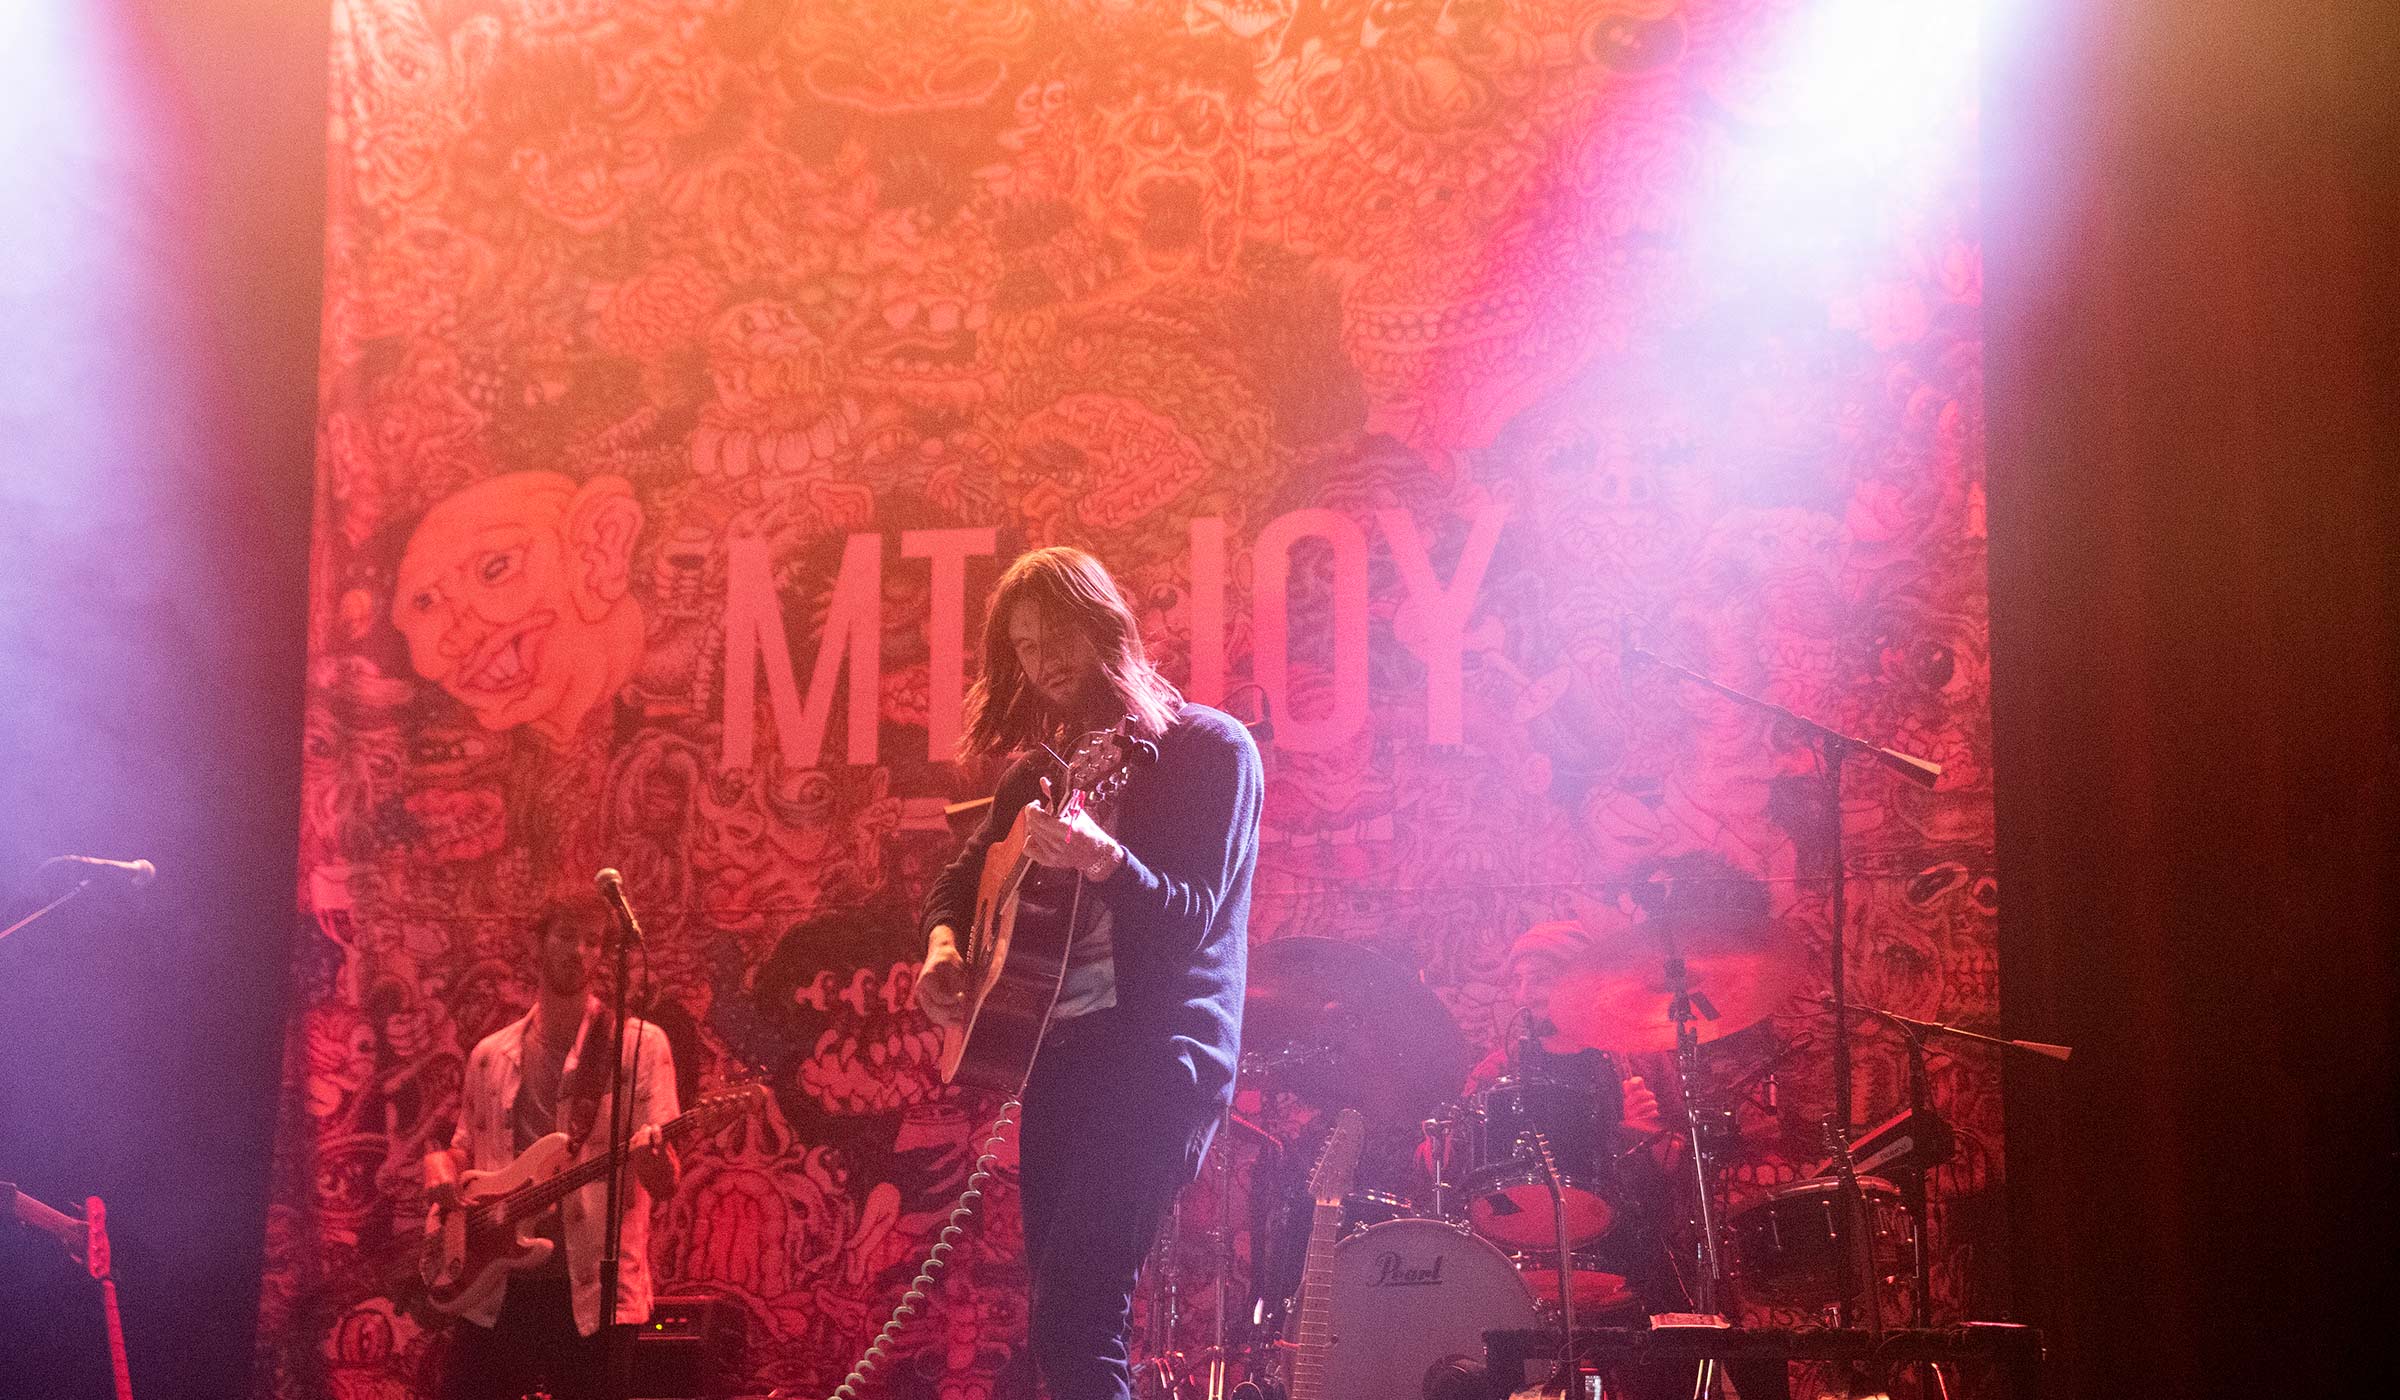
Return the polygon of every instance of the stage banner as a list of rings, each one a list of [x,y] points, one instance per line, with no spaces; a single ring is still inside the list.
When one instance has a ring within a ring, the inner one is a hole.
[[[1907,27],[1948,6],[1722,0],[334,0],[326,286],[298,927],[261,1308],[257,1392],[283,1400],[428,1392],[453,1329],[419,1284],[423,1153],[450,1140],[467,1052],[530,1005],[533,922],[615,866],[648,931],[634,1000],[668,1035],[683,1096],[763,1081],[770,1102],[691,1145],[649,1241],[661,1293],[720,1298],[747,1326],[749,1387],[826,1394],[895,1306],[958,1194],[995,1102],[940,1085],[929,1024],[912,1009],[917,903],[997,774],[952,760],[990,583],[1018,552],[1060,542],[1093,550],[1129,592],[1153,654],[1191,697],[1270,724],[1253,961],[1301,936],[1346,944],[1336,980],[1400,973],[1393,1013],[1456,1026],[1457,1072],[1507,1039],[1510,946],[1536,925],[1586,973],[1559,997],[1617,998],[1610,1048],[1680,1116],[1660,990],[1671,951],[1714,961],[1703,1085],[1734,1110],[1727,1188],[1737,1211],[1820,1166],[1830,1104],[1829,837],[1847,854],[1851,996],[1908,1015],[1992,1026],[1997,1014],[1972,63]],[[1276,1272],[1331,1088],[1304,1067],[1261,1068],[1162,1250],[1178,1301],[1143,1300],[1146,1354],[1212,1343],[1222,1245],[1234,1340]],[[867,1389],[928,1400],[1030,1397],[1019,1229],[1007,1154],[967,1245]],[[1935,1042],[1930,1092],[1957,1135],[1931,1214],[1940,1317],[2002,1301],[1999,1066],[1984,1051]],[[1835,802],[1808,734],[1637,658],[1641,649],[1942,769],[1930,788],[1853,760]],[[1903,1043],[1871,1020],[1855,1030],[1857,1121],[1872,1125],[1906,1103]],[[1413,1102],[1368,1151],[1376,1186],[1424,1207]],[[1805,1296],[1749,1289],[1751,1318],[1814,1317]],[[1443,1048],[1388,1046],[1398,1085]]]

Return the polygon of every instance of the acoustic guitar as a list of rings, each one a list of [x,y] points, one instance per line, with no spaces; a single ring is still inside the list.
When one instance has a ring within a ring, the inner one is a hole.
[[[1087,913],[1080,872],[1042,867],[1025,856],[1029,812],[1020,810],[1006,835],[986,851],[972,924],[960,949],[969,983],[960,1021],[944,1028],[939,1066],[943,1080],[1006,1093],[1019,1091],[1031,1069],[1066,975],[1073,939]],[[1104,822],[1122,793],[1136,743],[1129,718],[1110,729],[1086,733],[1063,759],[1064,774],[1049,785],[1052,809],[1063,817],[1081,810]]]

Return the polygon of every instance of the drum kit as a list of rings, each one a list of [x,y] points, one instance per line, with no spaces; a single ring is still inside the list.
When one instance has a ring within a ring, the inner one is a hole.
[[[1354,943],[1294,935],[1254,949],[1245,1022],[1244,1084],[1317,1110],[1311,1125],[1287,1140],[1236,1114],[1214,1168],[1219,1236],[1211,1240],[1218,1333],[1193,1366],[1175,1346],[1175,1299],[1198,1282],[1167,1248],[1153,1273],[1148,1347],[1137,1348],[1137,1378],[1147,1400],[1219,1400],[1281,1394],[1310,1223],[1309,1169],[1337,1112],[1354,1109],[1366,1120],[1368,1145],[1327,1270],[1311,1267],[1310,1286],[1327,1289],[1338,1346],[1303,1400],[1435,1400],[1478,1386],[1486,1330],[1638,1322],[1649,1313],[1727,1314],[1726,1284],[1758,1303],[1836,1317],[1919,1268],[1916,1219],[1894,1184],[1873,1176],[1800,1179],[1720,1220],[1718,1166],[1733,1135],[1733,1113],[1705,1086],[1699,1047],[1764,1021],[1798,990],[1804,967],[1788,936],[1765,920],[1653,920],[1601,951],[1573,961],[1550,988],[1546,1041],[1635,1054],[1675,1051],[1680,1083],[1666,1147],[1620,1129],[1619,1065],[1612,1056],[1525,1049],[1463,1098],[1470,1047],[1443,1004],[1411,971]],[[1249,1183],[1247,1293],[1233,1275],[1234,1150],[1257,1148]],[[1884,1157],[1878,1167],[1921,1171],[1921,1157]]]

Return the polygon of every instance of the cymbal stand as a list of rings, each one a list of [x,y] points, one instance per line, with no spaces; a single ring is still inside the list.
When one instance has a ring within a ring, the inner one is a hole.
[[[1845,1137],[1851,1129],[1853,1091],[1845,961],[1848,915],[1846,897],[1847,870],[1843,844],[1842,772],[1846,759],[1862,756],[1921,786],[1932,789],[1943,773],[1943,765],[1850,736],[1760,697],[1751,695],[1695,670],[1668,661],[1628,641],[1623,650],[1627,659],[1650,665],[1703,686],[1727,698],[1785,721],[1816,742],[1826,783],[1826,859],[1829,899],[1828,972],[1835,1021],[1832,1038],[1833,1114]],[[1850,1287],[1846,1278],[1836,1320],[1845,1324]]]
[[[1180,1400],[1185,1379],[1182,1364],[1185,1359],[1176,1346],[1181,1282],[1180,1247],[1181,1201],[1179,1193],[1153,1246],[1148,1272],[1152,1287],[1152,1305],[1143,1331],[1145,1359],[1133,1363],[1132,1390],[1144,1400]]]
[[[1232,1140],[1232,1107],[1228,1101],[1219,1130],[1218,1205],[1210,1246],[1215,1263],[1212,1338],[1203,1392],[1204,1400],[1225,1400],[1229,1384],[1228,1312],[1232,1303],[1230,1278],[1235,1161]]]
[[[1688,1159],[1693,1177],[1701,1242],[1700,1277],[1694,1306],[1701,1315],[1720,1314],[1719,1292],[1723,1273],[1713,1194],[1713,1174],[1708,1143],[1714,1134],[1710,1121],[1719,1111],[1697,1103],[1700,1083],[1698,1019],[1716,1020],[1716,1011],[1704,993],[1691,988],[1687,966],[1670,941],[1665,967],[1666,988],[1670,993],[1669,1016],[1676,1028],[1676,1061],[1689,1137]],[[1695,1377],[1694,1400],[1705,1400],[1714,1389],[1716,1362],[1704,1358]]]

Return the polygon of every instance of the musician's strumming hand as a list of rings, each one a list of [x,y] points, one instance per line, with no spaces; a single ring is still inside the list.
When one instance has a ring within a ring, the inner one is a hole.
[[[1027,806],[1027,858],[1049,868],[1078,871],[1091,881],[1106,880],[1123,861],[1123,848],[1077,803],[1069,801],[1063,814],[1053,812],[1048,780],[1044,781],[1045,801]]]
[[[956,947],[954,931],[947,925],[938,925],[929,933],[927,955],[917,977],[915,995],[918,1006],[936,1025],[953,1026],[961,1023],[968,987],[968,978],[963,961]]]
[[[437,1148],[427,1152],[423,1161],[425,1193],[429,1204],[442,1208],[453,1206],[461,1199],[460,1171],[457,1157],[450,1150]]]

